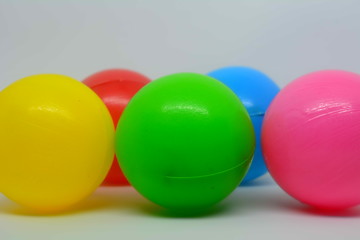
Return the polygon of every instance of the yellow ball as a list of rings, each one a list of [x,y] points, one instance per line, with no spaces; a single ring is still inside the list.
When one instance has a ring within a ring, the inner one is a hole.
[[[24,78],[12,84],[0,92],[0,192],[19,204],[44,212],[50,212],[59,211],[69,207],[83,199],[93,192],[106,176],[112,162],[114,151],[114,129],[111,117],[106,107],[97,95],[80,82],[67,76],[52,74],[42,74]]]

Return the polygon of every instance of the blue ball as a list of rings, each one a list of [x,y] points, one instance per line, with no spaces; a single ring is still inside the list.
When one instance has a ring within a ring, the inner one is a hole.
[[[267,76],[260,71],[247,67],[233,66],[235,67],[225,67],[208,73],[208,75],[220,81],[229,87],[240,99],[246,108],[251,118],[254,128],[256,136],[256,147],[253,160],[249,170],[243,181],[244,182],[252,180],[265,174],[267,170],[263,157],[261,146],[261,131],[264,115],[271,102],[280,90],[278,86]]]

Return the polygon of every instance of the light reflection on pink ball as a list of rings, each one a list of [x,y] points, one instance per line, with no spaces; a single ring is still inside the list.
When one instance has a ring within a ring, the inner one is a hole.
[[[270,106],[265,116],[262,134],[262,142],[265,159],[269,171],[278,184],[289,194],[301,202],[315,207],[332,210],[348,208],[360,204],[360,75],[344,71],[329,70],[315,72],[301,77],[289,84],[279,93]]]

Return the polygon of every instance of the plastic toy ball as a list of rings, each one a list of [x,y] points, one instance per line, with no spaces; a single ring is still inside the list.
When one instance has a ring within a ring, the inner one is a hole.
[[[82,200],[94,191],[103,180],[110,167],[114,152],[113,146],[114,136],[114,129],[110,114],[101,100],[96,94],[83,84],[69,77],[52,74],[44,74],[27,77],[12,84],[0,92],[0,141],[1,145],[0,156],[0,191],[9,198],[18,203],[42,213],[50,213],[66,209]]]
[[[306,204],[326,210],[338,210],[352,207],[360,203],[360,123],[360,75],[350,72],[330,70],[316,72],[303,76],[288,85],[279,93],[270,106],[265,116],[262,137],[263,149],[267,166],[271,174],[280,186],[293,197]]]
[[[209,73],[208,75],[217,79],[226,85],[239,97],[249,113],[256,135],[256,144],[255,153],[250,168],[243,181],[244,182],[250,181],[263,175],[268,171],[264,162],[261,146],[261,132],[264,115],[268,107],[273,99],[279,91],[279,87],[267,76],[260,71],[247,67],[233,66],[235,67],[227,67],[219,69]]]
[[[133,71],[121,69],[111,69],[96,73],[86,78],[83,83],[90,87],[104,102],[110,112],[115,126],[117,126],[118,121],[122,113],[130,100],[135,94],[139,90],[148,83],[150,82],[150,79],[141,74]],[[105,185],[130,185],[120,169],[119,164],[115,156],[113,162],[108,174],[103,183]]]
[[[163,77],[148,84],[137,93],[129,103],[120,120],[116,132],[116,153],[125,174],[130,183],[144,196],[155,203],[171,210],[191,213],[204,210],[222,200],[232,192],[238,185],[247,171],[253,155],[255,144],[255,138],[251,121],[243,105],[233,92],[217,80],[207,76],[191,73],[181,73]]]

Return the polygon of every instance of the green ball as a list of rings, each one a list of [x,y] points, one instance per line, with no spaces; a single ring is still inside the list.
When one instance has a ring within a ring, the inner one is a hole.
[[[123,113],[118,125],[116,133],[116,153],[123,171],[129,181],[138,192],[151,201],[168,209],[196,211],[208,208],[227,197],[240,183],[249,168],[255,147],[255,137],[250,118],[245,108],[235,94],[228,88],[220,82],[210,77],[193,73],[180,73],[163,77],[150,83],[140,90],[131,100]]]

